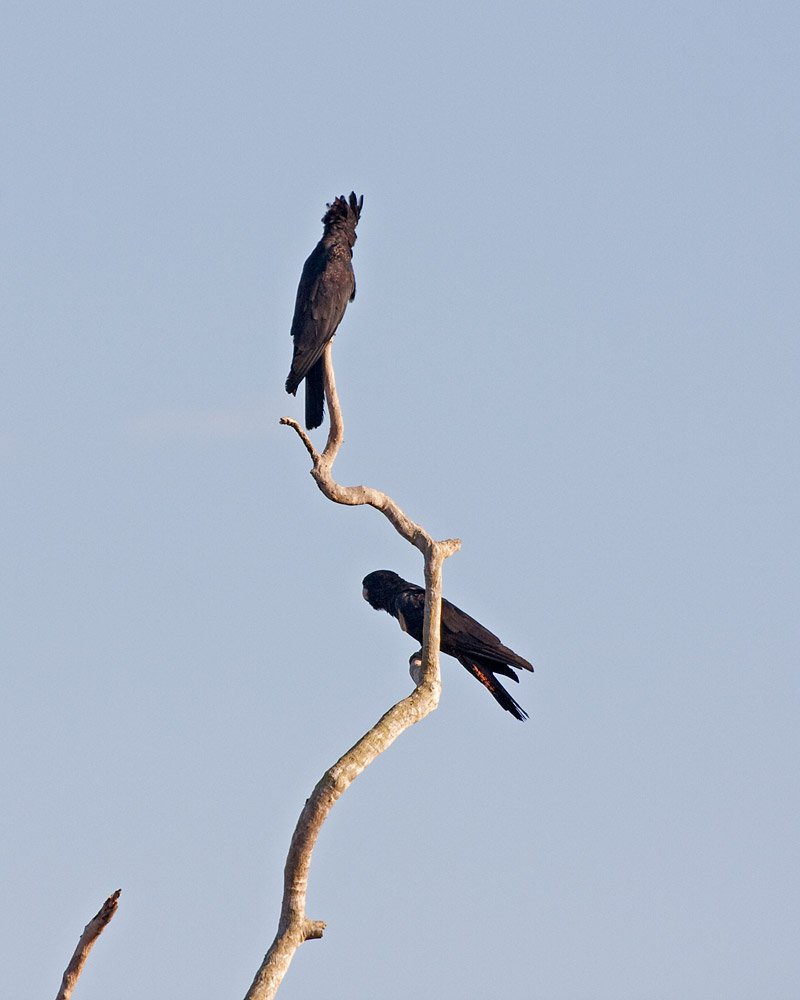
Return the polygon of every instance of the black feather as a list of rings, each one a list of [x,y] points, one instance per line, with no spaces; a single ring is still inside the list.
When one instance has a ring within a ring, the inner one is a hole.
[[[355,279],[352,264],[352,252],[363,201],[351,193],[349,203],[342,195],[329,204],[323,219],[323,236],[304,264],[298,288],[291,332],[294,343],[292,365],[286,381],[286,391],[294,395],[301,382],[306,378],[306,424],[309,430],[322,424],[324,392],[321,359],[327,344],[333,337],[343,317],[347,305],[355,296]]]
[[[505,645],[491,632],[470,616],[443,598],[441,621],[441,652],[454,657],[478,680],[486,687],[501,706],[519,720],[527,719],[527,714],[501,684],[495,675],[499,674],[519,682],[515,670],[533,670],[532,664]],[[368,574],[363,581],[363,595],[373,608],[386,611],[403,622],[405,631],[421,643],[423,632],[425,591],[420,587],[403,579],[393,571],[381,570]]]

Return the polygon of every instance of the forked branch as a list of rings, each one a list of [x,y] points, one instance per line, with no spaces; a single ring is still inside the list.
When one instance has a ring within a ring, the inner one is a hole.
[[[358,775],[404,731],[437,707],[441,689],[439,650],[441,613],[442,569],[444,560],[460,549],[459,539],[436,541],[385,493],[365,486],[343,487],[332,478],[332,467],[343,440],[343,424],[331,359],[331,346],[329,342],[324,354],[325,392],[329,410],[330,430],[325,449],[320,455],[305,432],[292,418],[282,418],[280,423],[293,427],[305,445],[313,464],[311,473],[324,495],[334,502],[349,505],[371,505],[385,515],[401,536],[421,551],[424,557],[426,594],[421,664],[415,673],[416,689],[392,708],[349,750],[325,773],[306,802],[293,835],[284,871],[284,893],[278,932],[244,1000],[270,1000],[275,994],[296,950],[305,940],[322,937],[325,922],[309,920],[304,913],[311,856],[322,825],[336,801]]]

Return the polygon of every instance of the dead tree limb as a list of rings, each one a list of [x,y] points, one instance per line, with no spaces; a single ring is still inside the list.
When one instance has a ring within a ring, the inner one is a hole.
[[[59,991],[56,1000],[69,1000],[87,959],[92,947],[111,919],[116,911],[121,890],[117,890],[106,900],[101,908],[84,929],[74,953],[64,973]]]
[[[305,903],[312,852],[323,823],[337,800],[357,776],[404,731],[437,707],[441,689],[439,662],[442,578],[443,561],[460,549],[459,539],[436,541],[419,525],[410,519],[388,495],[366,486],[343,487],[332,478],[332,466],[344,438],[342,414],[336,390],[329,341],[324,354],[325,391],[329,411],[330,429],[325,449],[320,455],[305,432],[292,418],[282,418],[281,423],[295,428],[313,462],[311,473],[323,494],[333,502],[348,505],[371,505],[384,514],[400,535],[421,551],[424,558],[426,594],[422,652],[414,677],[417,686],[411,694],[393,707],[349,750],[323,775],[305,804],[293,835],[284,871],[284,895],[277,934],[244,1000],[270,1000],[275,994],[296,950],[304,941],[322,936],[325,922],[308,920],[305,914]]]

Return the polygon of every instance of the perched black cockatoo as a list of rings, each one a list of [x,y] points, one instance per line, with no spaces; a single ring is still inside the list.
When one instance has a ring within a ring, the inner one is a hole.
[[[286,392],[295,394],[301,381],[306,380],[305,421],[307,429],[317,428],[322,423],[324,407],[323,368],[322,356],[326,345],[334,335],[342,319],[348,302],[354,300],[356,289],[352,260],[352,253],[363,202],[352,192],[348,200],[341,196],[336,198],[323,217],[324,230],[322,238],[304,264],[298,288],[291,333],[294,343],[292,364],[286,383]]]
[[[495,673],[519,682],[514,669],[534,670],[529,662],[502,644],[498,637],[456,606],[442,599],[440,651],[454,657],[489,690],[497,702],[517,719],[524,720],[529,716],[499,682]],[[398,619],[401,628],[419,642],[422,643],[425,593],[423,588],[405,580],[392,571],[380,570],[368,574],[363,581],[363,596],[373,608],[386,611]]]

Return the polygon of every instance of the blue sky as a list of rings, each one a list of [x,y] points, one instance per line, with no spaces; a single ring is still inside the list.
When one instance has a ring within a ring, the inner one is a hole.
[[[381,567],[420,581],[421,559],[375,511],[330,505],[310,480],[306,452],[277,419],[303,411],[282,389],[291,356],[289,328],[300,267],[319,237],[325,202],[353,189],[365,197],[354,261],[359,292],[336,337],[334,357],[347,437],[335,469],[340,481],[383,488],[434,535],[464,541],[445,569],[445,593],[536,665],[514,693],[532,718],[519,726],[449,658],[440,709],[396,743],[338,802],[315,851],[307,913],[329,929],[298,953],[279,996],[407,997],[484,997],[567,1000],[796,998],[800,986],[798,654],[798,327],[798,11],[794,3],[490,4],[8,3],[0,16],[3,152],[0,158],[0,432],[3,641],[0,927],[7,995],[53,995],[81,929],[112,889],[123,888],[119,913],[93,953],[75,997],[242,996],[275,932],[287,841],[306,796],[325,769],[408,689],[409,639],[361,599],[361,577]]]

